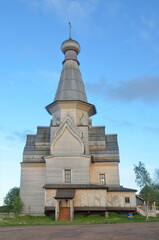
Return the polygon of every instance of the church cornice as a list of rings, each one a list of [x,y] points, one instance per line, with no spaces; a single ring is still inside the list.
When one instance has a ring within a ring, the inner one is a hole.
[[[97,113],[96,110],[95,106],[92,104],[87,103],[79,100],[58,100],[60,101],[55,101],[52,103],[46,106],[46,109],[50,115],[52,115],[63,107],[64,108],[66,104],[68,110],[70,107],[70,110],[73,106],[77,109],[84,110],[88,112],[89,117],[95,115]]]

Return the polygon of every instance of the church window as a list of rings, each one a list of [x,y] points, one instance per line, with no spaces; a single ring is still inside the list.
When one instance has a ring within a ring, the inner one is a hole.
[[[125,203],[130,203],[130,198],[129,197],[125,197]]]
[[[65,169],[65,183],[71,183],[71,170],[69,169]]]
[[[99,174],[100,182],[101,185],[105,185],[105,174]]]

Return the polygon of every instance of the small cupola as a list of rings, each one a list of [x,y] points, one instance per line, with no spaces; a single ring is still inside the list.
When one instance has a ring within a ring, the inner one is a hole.
[[[79,63],[77,59],[77,55],[79,54],[80,50],[80,46],[78,42],[74,40],[70,39],[69,39],[65,41],[64,41],[61,46],[61,51],[64,53],[65,57],[65,61],[64,59],[63,63],[67,60],[73,60],[77,61],[77,62],[79,66]]]

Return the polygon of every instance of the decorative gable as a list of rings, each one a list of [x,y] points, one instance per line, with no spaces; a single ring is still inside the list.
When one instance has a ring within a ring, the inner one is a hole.
[[[68,115],[57,129],[54,134],[54,139],[51,145],[51,154],[63,154],[61,155],[70,154],[84,154],[84,144],[82,140],[82,133],[79,128],[75,125],[71,117]]]

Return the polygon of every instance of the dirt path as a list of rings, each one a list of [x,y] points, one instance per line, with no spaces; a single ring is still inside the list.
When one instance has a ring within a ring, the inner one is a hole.
[[[129,239],[138,240],[148,240],[159,239],[159,223],[154,223],[134,223],[116,224],[94,225],[75,225],[53,226],[30,226],[22,227],[24,226],[12,227],[5,227],[0,229],[0,240],[57,240],[73,240],[71,239],[80,240],[105,240],[103,239],[110,240],[131,240]]]

